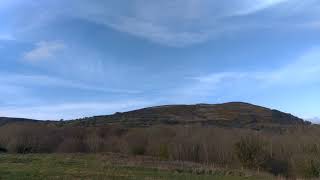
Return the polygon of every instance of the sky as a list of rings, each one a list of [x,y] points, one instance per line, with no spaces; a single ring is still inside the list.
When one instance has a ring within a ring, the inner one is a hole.
[[[287,112],[306,119],[320,117],[320,0],[184,0],[67,0],[0,0],[0,116],[35,118],[45,120],[71,119],[88,116],[110,114],[150,106],[170,104],[184,104],[238,102],[247,102]]]

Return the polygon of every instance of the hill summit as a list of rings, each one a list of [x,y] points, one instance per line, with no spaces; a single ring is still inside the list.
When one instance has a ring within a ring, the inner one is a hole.
[[[271,126],[305,125],[310,123],[290,114],[267,108],[247,103],[239,102],[230,102],[232,103],[216,104],[207,104],[185,105],[168,105],[151,107],[127,112],[119,113],[119,112],[112,115],[102,116],[97,116],[83,119],[77,122],[83,124],[88,123],[96,125],[107,124],[124,124],[130,126],[147,126],[163,124],[198,124],[210,126],[210,125],[234,127],[248,127]]]

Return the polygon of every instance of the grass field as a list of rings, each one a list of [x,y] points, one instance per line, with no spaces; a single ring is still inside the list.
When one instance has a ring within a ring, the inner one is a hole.
[[[73,154],[65,154],[17,155],[8,155],[0,154],[0,179],[8,179],[12,180],[19,179],[67,179],[96,179],[125,180],[200,180],[240,180],[245,179],[249,180],[260,179],[270,179],[270,177],[262,177],[251,175],[247,175],[241,172],[234,172],[222,170],[204,170],[194,165],[190,164],[181,166],[181,163],[158,161],[148,158],[136,158],[126,157],[119,155],[95,155]]]

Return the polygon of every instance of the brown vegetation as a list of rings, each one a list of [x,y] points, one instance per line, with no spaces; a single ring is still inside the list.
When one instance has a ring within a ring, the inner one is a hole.
[[[287,130],[277,133],[265,131],[258,131],[247,129],[228,128],[206,127],[193,125],[189,126],[174,125],[168,126],[155,126],[147,128],[128,128],[116,125],[112,125],[99,127],[72,127],[47,124],[21,123],[19,124],[9,124],[0,127],[0,152],[21,153],[51,153],[55,152],[72,153],[78,152],[85,153],[91,153],[112,152],[135,155],[149,155],[163,160],[186,161],[200,163],[216,167],[225,167],[239,169],[245,168],[262,171],[266,171],[278,175],[292,177],[320,177],[320,139],[318,138],[320,134],[320,129],[315,126],[300,126],[288,128]]]
[[[232,103],[218,104],[177,105],[170,105],[146,108],[128,112],[120,113],[116,113],[112,115],[104,116],[99,116],[88,118],[79,119],[76,121],[70,122],[75,125],[92,126],[114,124],[120,124],[129,127],[149,127],[155,125],[193,125],[198,124],[207,126],[230,127],[246,128],[259,129],[272,128],[275,126],[282,126],[280,127],[295,125],[305,125],[310,123],[290,114],[246,103],[236,102]]]
[[[131,155],[145,155],[164,160],[176,161],[181,163],[190,162],[202,164],[207,166],[237,169],[251,169],[259,172],[264,171],[278,176],[316,178],[320,177],[320,128],[291,115],[266,108],[245,103],[228,103],[216,105],[201,104],[195,105],[179,105],[152,107],[124,113],[118,113],[108,116],[100,116],[70,121],[37,121],[25,119],[0,118],[0,153],[18,153],[22,154],[31,153],[102,153],[107,152]]]

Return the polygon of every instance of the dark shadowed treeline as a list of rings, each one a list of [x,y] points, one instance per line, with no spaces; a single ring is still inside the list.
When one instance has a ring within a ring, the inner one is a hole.
[[[237,168],[243,168],[268,172],[278,175],[294,177],[320,177],[320,129],[315,126],[307,126],[293,127],[278,132],[270,131],[257,131],[246,129],[205,127],[199,126],[155,126],[147,128],[127,128],[116,125],[112,125],[101,127],[68,127],[51,124],[17,123],[19,124],[9,124],[0,127],[0,152],[17,153],[96,153],[109,152],[122,153],[136,155],[147,155],[157,157],[163,160],[190,161],[218,167]]]

